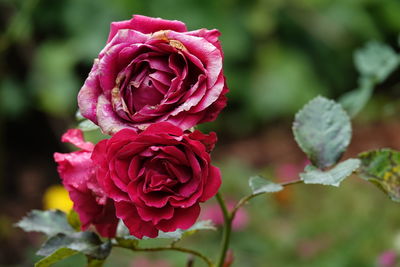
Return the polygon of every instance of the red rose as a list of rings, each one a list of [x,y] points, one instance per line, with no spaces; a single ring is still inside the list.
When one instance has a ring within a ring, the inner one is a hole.
[[[194,224],[199,215],[200,209],[199,202],[204,202],[216,194],[221,184],[221,178],[219,169],[211,165],[209,152],[204,142],[211,148],[216,139],[215,134],[205,135],[197,131],[193,133],[185,133],[178,127],[166,122],[151,124],[146,130],[138,134],[133,129],[124,129],[118,132],[110,139],[103,140],[96,145],[91,158],[97,166],[97,179],[107,195],[115,201],[116,214],[125,224],[133,235],[139,238],[146,236],[153,238],[157,236],[159,231],[170,232],[178,229],[186,229]]]
[[[128,127],[137,130],[142,130],[153,123],[167,121],[185,130],[200,123],[214,120],[226,104],[226,94],[228,90],[226,86],[222,68],[223,53],[218,38],[220,34],[217,30],[202,29],[188,32],[184,23],[177,21],[172,21],[136,15],[130,20],[112,23],[106,47],[100,52],[84,85],[81,89],[78,96],[78,103],[82,115],[100,126],[104,133],[111,134]]]
[[[82,223],[82,230],[86,230],[92,223],[103,237],[115,237],[118,220],[115,215],[115,210],[113,201],[106,196],[96,180],[95,171],[91,156],[94,146],[92,143],[83,141],[82,131],[75,129],[69,129],[62,137],[62,141],[71,143],[82,150],[70,153],[55,153],[54,158],[58,165],[57,169],[62,179],[64,187],[68,190],[70,197],[74,204],[74,209],[78,214]]]

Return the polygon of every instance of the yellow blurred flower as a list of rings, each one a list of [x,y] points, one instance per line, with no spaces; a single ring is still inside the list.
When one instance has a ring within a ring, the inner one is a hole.
[[[48,187],[44,194],[43,199],[44,209],[58,209],[67,213],[72,209],[73,205],[73,203],[70,198],[68,192],[63,186],[59,185],[55,185]]]

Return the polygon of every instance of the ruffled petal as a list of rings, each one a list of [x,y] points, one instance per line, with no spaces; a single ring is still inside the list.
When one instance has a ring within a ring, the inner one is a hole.
[[[132,19],[118,22],[111,22],[110,32],[107,43],[111,41],[116,34],[117,34],[119,30],[124,29],[130,29],[138,31],[145,34],[152,33],[162,30],[171,30],[179,32],[183,32],[187,31],[185,24],[179,21],[175,20],[166,20],[159,18],[155,18],[139,15],[134,15]]]
[[[172,219],[168,220],[162,220],[156,225],[157,229],[158,229],[165,232],[171,232],[176,230],[177,229],[181,229],[185,230],[191,227],[196,221],[199,216],[200,212],[200,206],[197,204],[187,208],[183,209],[177,208],[175,208],[174,215]]]
[[[143,221],[138,214],[137,210],[135,206],[127,202],[115,202],[116,213],[118,218],[122,219],[122,220],[129,230],[130,234],[140,239],[141,239],[145,236],[152,238],[157,237],[158,231],[151,223]]]

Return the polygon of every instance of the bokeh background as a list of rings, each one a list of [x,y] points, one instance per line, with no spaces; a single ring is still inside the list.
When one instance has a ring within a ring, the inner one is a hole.
[[[262,174],[274,179],[295,179],[304,166],[305,158],[294,142],[290,128],[295,112],[317,94],[336,99],[346,92],[356,88],[358,75],[353,63],[353,52],[371,40],[382,41],[399,52],[400,14],[400,1],[396,0],[163,0],[78,0],[0,0],[0,266],[30,266],[38,257],[33,254],[43,240],[40,235],[24,233],[12,225],[32,208],[41,209],[59,202],[63,205],[63,192],[52,189],[51,197],[43,198],[47,189],[60,183],[52,157],[54,151],[65,152],[71,149],[60,143],[60,137],[67,128],[75,127],[76,96],[90,69],[93,60],[104,45],[111,21],[125,20],[136,14],[182,20],[191,29],[204,28],[217,28],[222,32],[221,40],[225,55],[225,72],[230,90],[228,106],[215,122],[200,126],[203,131],[217,131],[219,142],[213,156],[216,165],[222,169],[224,182],[222,192],[233,202],[251,190],[247,189],[248,176]],[[314,185],[295,185],[276,195],[258,198],[245,208],[232,239],[232,247],[235,259],[234,266],[319,266],[383,266],[383,261],[400,256],[400,205],[392,202],[373,186],[353,177],[344,182],[339,189]],[[347,157],[372,148],[389,147],[400,149],[400,71],[398,68],[388,79],[377,87],[370,102],[353,121],[354,136]],[[116,250],[105,266],[183,266],[187,257],[168,252],[148,254]],[[186,245],[196,247],[214,256],[218,246],[219,232],[204,232],[182,242]],[[83,265],[83,257],[75,256],[56,266]],[[218,214],[212,201],[203,208],[215,218]],[[88,132],[87,137],[93,141],[99,134]]]

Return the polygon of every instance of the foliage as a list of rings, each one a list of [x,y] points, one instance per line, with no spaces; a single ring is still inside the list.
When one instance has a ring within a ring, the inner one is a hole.
[[[353,172],[357,170],[360,165],[360,160],[356,159],[349,159],[342,162],[333,168],[327,171],[323,171],[311,165],[309,165],[305,168],[305,172],[300,174],[301,179],[303,180],[305,184],[321,184],[326,185],[339,186],[341,181],[350,176]]]
[[[253,194],[268,193],[274,193],[283,190],[283,186],[279,184],[274,183],[263,178],[259,176],[254,176],[249,179],[249,186],[251,187]]]
[[[29,214],[15,225],[27,231],[31,231],[40,232],[45,234],[49,236],[52,236],[59,233],[67,234],[74,233],[74,230],[67,221],[66,214],[59,210],[49,211],[32,210]]]
[[[324,168],[329,167],[336,163],[347,147],[350,142],[351,134],[351,128],[350,121],[347,115],[340,105],[332,101],[322,97],[317,97],[311,101],[300,111],[296,115],[293,125],[293,130],[296,141],[300,147],[307,155],[313,164],[320,168]]]
[[[390,149],[380,149],[382,150],[377,150],[365,152],[360,154],[359,157],[361,160],[362,164],[359,172],[361,177],[371,182],[376,185],[386,193],[393,200],[400,203],[400,152]]]
[[[128,230],[121,221],[118,227],[118,234],[116,238],[112,240],[102,240],[96,233],[89,231],[85,231],[81,232],[77,227],[80,223],[76,213],[72,211],[68,216],[64,213],[58,210],[54,210],[44,211],[34,210],[15,225],[27,231],[31,231],[42,232],[48,236],[47,240],[36,254],[44,257],[34,265],[40,267],[50,266],[54,263],[79,253],[83,253],[87,258],[88,266],[101,266],[111,252],[112,244],[131,249],[139,249],[139,239],[129,234]],[[159,235],[154,239],[169,239],[174,243],[201,230],[216,230],[211,221],[199,221],[187,230],[183,230],[179,229],[173,232],[165,233],[160,231]],[[147,248],[143,250],[157,250],[160,248]]]
[[[399,201],[400,152],[387,149],[361,153],[358,159],[351,158],[339,163],[341,157],[349,145],[352,133],[350,119],[347,113],[339,103],[324,97],[318,96],[305,105],[296,115],[292,128],[296,142],[312,163],[306,167],[297,180],[281,183],[275,183],[258,176],[251,177],[249,183],[252,193],[239,200],[232,210],[228,209],[220,193],[216,194],[224,217],[224,228],[221,249],[216,266],[220,267],[224,265],[227,256],[233,220],[238,210],[252,198],[265,193],[275,193],[283,190],[285,186],[298,183],[337,186],[346,178],[355,173],[377,185],[395,201]],[[173,232],[165,233],[160,231],[156,239],[164,239],[171,240],[167,246],[155,247],[143,247],[141,240],[131,235],[125,225],[120,222],[116,238],[104,240],[95,233],[90,231],[80,231],[80,223],[77,214],[73,211],[67,215],[60,211],[35,211],[31,212],[16,225],[27,231],[38,231],[46,234],[48,238],[37,254],[45,257],[37,262],[36,266],[47,266],[81,252],[86,256],[89,266],[102,266],[105,260],[110,254],[112,247],[121,247],[136,251],[153,251],[174,250],[200,257],[209,266],[215,266],[212,260],[198,251],[175,246],[180,240],[201,230],[216,230],[210,221],[200,221],[187,230],[179,229]],[[342,98],[343,105],[354,102],[353,106],[347,106],[347,110],[354,116],[366,104],[372,93],[373,87],[378,83],[383,81],[397,67],[398,61],[393,60],[396,55],[390,49],[373,44],[356,54],[356,63],[361,75],[360,82],[363,86]],[[79,112],[76,119],[81,120],[79,127],[87,131],[91,131],[97,128],[81,118]]]
[[[354,63],[360,75],[358,88],[345,94],[340,98],[340,102],[351,117],[357,115],[366,104],[371,97],[375,86],[385,81],[397,68],[400,62],[400,56],[390,47],[382,43],[374,41],[371,41],[362,48],[357,50],[354,55]]]

